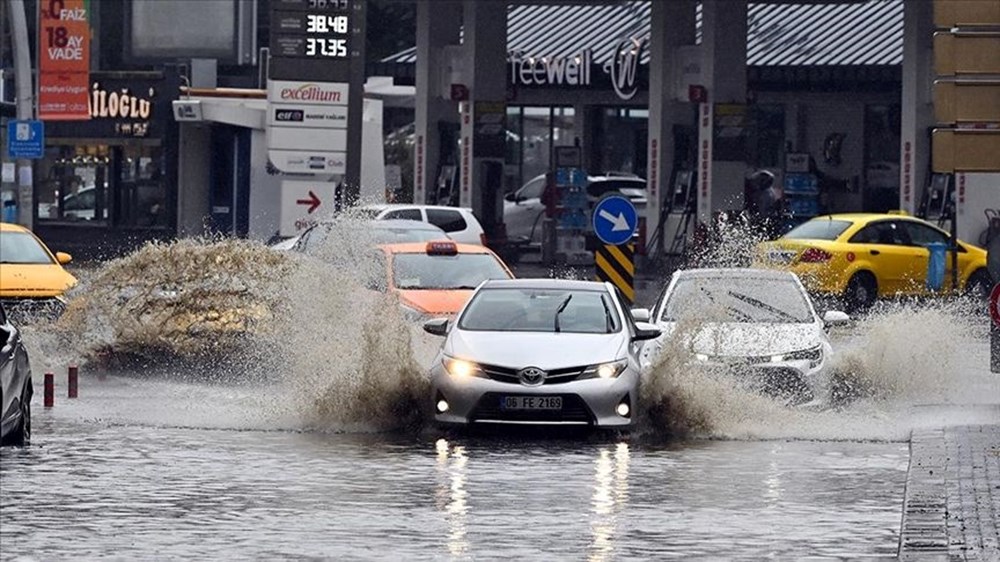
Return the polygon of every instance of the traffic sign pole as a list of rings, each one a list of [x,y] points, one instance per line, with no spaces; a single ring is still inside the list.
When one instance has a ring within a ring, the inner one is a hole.
[[[635,246],[632,241],[638,225],[638,215],[630,200],[620,195],[613,195],[603,199],[596,204],[593,212],[592,221],[595,234],[603,244],[595,253],[595,261],[596,277],[599,281],[610,282],[618,288],[629,305],[633,304],[635,299],[634,282],[634,258]]]

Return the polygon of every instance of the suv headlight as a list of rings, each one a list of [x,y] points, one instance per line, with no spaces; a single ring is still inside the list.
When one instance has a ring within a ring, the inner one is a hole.
[[[456,378],[466,378],[476,376],[483,376],[483,372],[479,365],[473,362],[461,359],[445,356],[443,362],[445,369],[450,375]]]
[[[588,378],[610,379],[618,377],[628,366],[628,359],[620,359],[615,361],[594,365],[587,368],[579,378],[583,379]]]

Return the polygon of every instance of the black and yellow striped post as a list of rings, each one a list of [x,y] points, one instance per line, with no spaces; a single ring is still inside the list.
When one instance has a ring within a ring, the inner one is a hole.
[[[627,301],[628,306],[635,302],[634,279],[634,258],[635,244],[630,242],[622,245],[612,245],[604,244],[599,246],[595,254],[596,276],[598,281],[610,282],[618,288]]]

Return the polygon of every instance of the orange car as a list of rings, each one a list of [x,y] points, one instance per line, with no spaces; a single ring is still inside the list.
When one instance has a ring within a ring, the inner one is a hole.
[[[511,271],[501,259],[486,247],[447,241],[433,241],[425,243],[408,243],[390,244],[379,246],[386,258],[387,285],[383,284],[383,288],[398,294],[408,316],[416,318],[428,316],[445,316],[457,314],[465,304],[479,284],[486,280],[514,278]]]

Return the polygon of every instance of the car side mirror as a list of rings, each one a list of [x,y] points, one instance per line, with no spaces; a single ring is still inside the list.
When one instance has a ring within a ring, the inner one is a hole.
[[[56,252],[55,257],[57,261],[60,265],[64,265],[70,263],[73,259],[71,255],[67,253],[61,252]]]
[[[649,309],[645,308],[634,308],[630,310],[633,318],[636,322],[641,322],[648,323],[650,319],[651,314]]]
[[[504,199],[509,202],[517,202],[516,192],[510,192],[505,195]]]
[[[826,312],[823,316],[823,321],[826,326],[839,326],[848,324],[850,321],[850,316],[844,312],[833,310]]]
[[[449,322],[447,318],[438,318],[429,320],[423,324],[424,331],[430,334],[438,336],[446,336],[447,334]]]
[[[635,334],[632,339],[634,341],[642,341],[651,340],[659,337],[662,333],[661,329],[654,325],[646,322],[636,322],[636,327]]]

